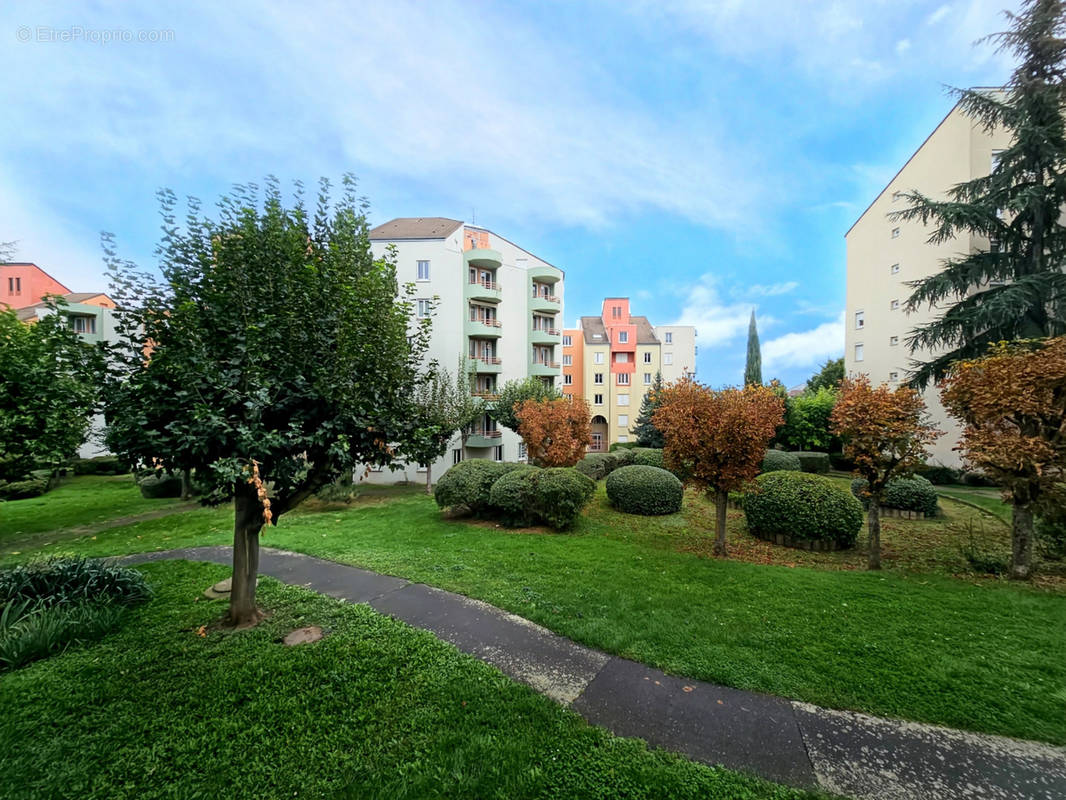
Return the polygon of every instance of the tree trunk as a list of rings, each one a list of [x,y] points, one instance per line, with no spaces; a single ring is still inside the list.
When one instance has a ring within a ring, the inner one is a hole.
[[[1020,580],[1028,580],[1032,574],[1032,554],[1034,533],[1033,529],[1034,525],[1033,516],[1030,506],[1026,505],[1013,505],[1012,510],[1012,558],[1010,575],[1011,579]]]
[[[871,497],[868,513],[868,570],[881,570],[880,520],[880,508],[876,499]]]
[[[427,495],[432,495],[432,481],[431,477],[432,465],[430,462],[425,465],[426,469],[426,480],[425,489]]]
[[[190,470],[188,468],[181,470],[181,500],[189,500],[192,494],[191,485]]]
[[[728,496],[728,492],[721,490],[716,490],[715,494],[716,514],[716,537],[713,550],[714,554],[719,556],[723,556],[727,555],[726,541],[726,527]]]
[[[229,616],[231,624],[238,626],[254,625],[260,619],[256,603],[256,586],[259,558],[259,533],[263,525],[263,510],[254,486],[238,481],[235,485],[234,506],[235,511],[234,530],[233,573],[231,586]]]

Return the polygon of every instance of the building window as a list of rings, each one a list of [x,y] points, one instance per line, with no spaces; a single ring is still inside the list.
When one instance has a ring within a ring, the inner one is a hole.
[[[617,398],[617,406],[629,406],[629,394],[619,394]]]
[[[527,446],[525,442],[520,442],[518,446],[518,456],[519,460],[525,460],[527,457]]]
[[[594,355],[594,364],[604,364],[604,352],[596,352]]]
[[[673,353],[665,353],[663,356],[663,361],[664,365],[673,365]]]
[[[645,385],[650,385],[652,380],[652,374],[646,371],[643,375],[643,381]]]
[[[622,315],[622,308],[619,306],[612,306],[612,318],[616,319],[620,319]]]
[[[430,260],[417,260],[417,280],[422,281],[428,281],[430,278]]]
[[[570,347],[572,344],[572,337],[569,335],[564,335],[562,338],[562,343],[564,347]]]
[[[621,443],[627,443],[628,441],[628,436],[624,434],[622,434],[618,436],[618,442]]]
[[[864,351],[863,344],[856,344],[854,347],[854,360],[857,362],[862,362],[864,359]]]
[[[417,317],[420,319],[428,318],[431,314],[432,308],[432,301],[428,299],[417,299]]]
[[[862,330],[864,327],[864,311],[856,311],[855,314],[855,330]]]
[[[665,335],[665,343],[669,344],[673,344],[672,332],[666,332]]]
[[[627,352],[616,353],[616,363],[628,363],[629,359],[628,360],[629,353]]]
[[[900,306],[900,303],[898,299],[893,299],[890,304],[891,310],[898,310]]]
[[[898,346],[899,341],[899,337],[897,336],[891,336],[890,339],[890,346]]]
[[[603,384],[603,373],[594,373],[594,384]]]
[[[603,438],[602,433],[598,432],[591,433],[591,444],[590,449],[597,452],[603,450]]]
[[[628,414],[620,414],[617,418],[619,427],[628,428]]]
[[[603,405],[603,394],[594,394],[594,403],[592,404],[599,406]]]
[[[900,234],[900,229],[901,228],[897,227],[892,229],[891,234],[891,238],[894,239],[899,238]]]
[[[9,277],[8,279],[9,295],[21,295],[21,277]]]
[[[77,333],[84,334],[93,334],[96,332],[95,317],[89,316],[72,316],[70,319],[71,328]]]
[[[628,373],[619,373],[617,380],[617,385],[629,385],[630,381],[630,377]]]
[[[463,459],[463,453],[462,448],[455,448],[452,453],[453,455],[453,465],[460,463]]]
[[[564,385],[572,385],[572,377],[574,377],[570,374],[565,374],[564,377]]]
[[[567,354],[563,356],[563,366],[572,366],[572,355]]]
[[[894,275],[900,273],[900,263],[892,264],[889,271]]]
[[[643,353],[643,362],[646,364],[650,364],[652,361],[652,353],[650,351]]]
[[[501,463],[504,459],[503,449],[503,445],[496,445],[493,450],[494,460]]]
[[[618,331],[618,343],[628,343],[628,331]]]

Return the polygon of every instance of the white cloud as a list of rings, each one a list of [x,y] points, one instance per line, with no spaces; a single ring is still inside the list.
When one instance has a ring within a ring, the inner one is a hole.
[[[931,26],[935,25],[945,19],[950,14],[952,9],[950,5],[946,4],[940,6],[927,17],[926,22],[927,25]]]
[[[750,303],[744,302],[728,303],[723,301],[717,287],[717,278],[708,272],[695,285],[687,285],[679,290],[686,298],[681,314],[674,324],[696,326],[700,348],[726,344],[747,333],[752,307]],[[759,328],[769,327],[775,321],[770,317],[758,316]]]
[[[911,41],[905,38],[898,41],[895,46],[896,53],[901,56],[907,53],[911,48]]]
[[[812,329],[805,331],[788,333],[762,344],[762,356],[764,369],[781,369],[816,366],[831,357],[838,357],[843,353],[845,332],[844,312],[836,320],[823,323]]]
[[[765,285],[757,284],[745,287],[739,287],[740,296],[757,297],[769,297],[778,296],[790,293],[798,287],[799,283],[795,281],[788,281]]]

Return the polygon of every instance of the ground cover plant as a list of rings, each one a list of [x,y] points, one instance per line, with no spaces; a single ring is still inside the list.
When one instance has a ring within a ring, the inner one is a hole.
[[[255,629],[233,633],[212,626],[224,609],[219,602],[193,602],[202,589],[229,574],[220,566],[177,562],[143,567],[158,590],[151,602],[132,611],[130,619],[108,639],[5,675],[0,688],[0,798],[80,797],[85,798],[225,797],[480,798],[602,798],[623,789],[631,798],[802,798],[808,795],[724,770],[709,768],[611,735],[431,636],[370,611],[263,578],[259,597],[272,614]],[[318,643],[283,648],[278,640],[291,629],[308,624],[322,625],[329,634]]]

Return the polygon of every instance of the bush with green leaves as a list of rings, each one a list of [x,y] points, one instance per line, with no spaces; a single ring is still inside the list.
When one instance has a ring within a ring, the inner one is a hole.
[[[918,475],[908,477],[892,479],[886,486],[881,507],[900,510],[919,512],[931,517],[936,516],[939,512],[937,491],[929,480]],[[851,492],[861,501],[864,508],[868,508],[869,502],[866,492],[868,484],[864,478],[854,478],[851,483]]]
[[[683,487],[679,479],[670,472],[659,467],[635,464],[618,468],[608,476],[606,482],[606,490],[607,496],[612,505],[619,510],[628,513],[648,516],[669,514],[680,511],[683,497]]]
[[[796,451],[794,454],[799,460],[802,471],[808,473],[826,474],[830,471],[831,465],[828,453],[823,452],[803,451]]]
[[[575,469],[595,481],[603,479],[619,466],[619,458],[617,453],[590,453],[575,465]]]
[[[633,450],[633,464],[638,465],[657,467],[664,468],[664,463],[663,450],[656,448],[637,448]]]
[[[963,472],[962,477],[963,484],[968,486],[977,487],[996,488],[996,483],[983,473],[974,470]]]
[[[531,465],[521,465],[499,477],[490,485],[489,504],[492,514],[507,524],[515,525],[532,523],[532,511],[534,500],[534,484],[530,476],[541,471],[541,468]]]
[[[8,601],[0,610],[0,670],[15,669],[33,661],[61,651],[69,645],[99,639],[118,625],[125,610],[124,606],[107,603],[88,603],[48,606],[30,600]]]
[[[434,499],[439,507],[461,510],[474,514],[483,514],[491,508],[490,491],[494,483],[503,475],[522,466],[515,463],[493,461],[485,459],[468,459],[452,466],[441,476],[434,487]]]
[[[959,470],[939,464],[926,464],[916,469],[916,474],[925,478],[935,485],[952,485],[961,483],[962,474]]]
[[[824,476],[792,471],[774,471],[756,477],[753,488],[743,496],[743,507],[749,529],[758,535],[769,536],[783,535],[795,540],[833,542],[839,547],[850,547],[854,545],[863,521],[862,506],[852,494]]]
[[[638,442],[615,442],[610,444],[609,449],[608,447],[609,452],[613,453],[617,451],[636,448],[639,446]]]
[[[0,499],[11,500],[29,499],[43,495],[48,491],[50,481],[40,478],[28,477],[24,479],[7,483],[0,483]]]
[[[78,556],[48,558],[26,562],[0,571],[0,603],[15,600],[30,600],[47,606],[91,602],[135,603],[150,597],[150,590],[141,572],[106,561]]]
[[[1066,559],[1066,510],[1061,505],[1037,518],[1034,531],[1037,549],[1043,559],[1049,560],[1060,561]]]
[[[493,484],[490,494],[492,508],[507,525],[526,525],[544,523],[557,530],[569,528],[595,492],[595,481],[573,468],[549,468],[543,469],[531,466],[523,466],[504,475]]]
[[[796,453],[777,450],[775,449],[768,449],[762,462],[761,472],[765,473],[776,471],[801,471],[801,463],[799,458]]]
[[[129,468],[116,456],[110,455],[108,456],[101,456],[85,459],[75,459],[71,465],[72,470],[75,475],[117,475],[129,473]]]
[[[137,480],[141,493],[143,497],[153,499],[182,497],[182,481],[179,475],[168,473],[151,473],[140,475]]]

